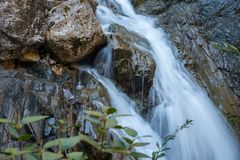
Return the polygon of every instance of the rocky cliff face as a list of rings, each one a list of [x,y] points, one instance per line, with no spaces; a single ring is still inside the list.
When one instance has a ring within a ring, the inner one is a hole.
[[[205,88],[216,105],[226,114],[230,117],[231,121],[240,135],[239,129],[240,127],[237,123],[240,118],[240,97],[239,93],[240,85],[240,65],[237,57],[232,53],[225,54],[219,49],[214,47],[213,42],[221,43],[222,42],[227,42],[238,47],[240,46],[240,40],[239,42],[240,33],[238,28],[240,27],[240,5],[238,1],[234,0],[219,0],[215,1],[199,0],[184,0],[180,1],[174,0],[166,1],[149,0],[145,1],[136,1],[138,5],[138,12],[154,16],[156,20],[156,24],[161,26],[169,35],[170,39],[179,50],[179,57],[184,64],[195,77],[198,82]]]
[[[0,2],[0,106],[0,117],[4,117],[12,119],[16,119],[18,112],[23,116],[45,114],[52,117],[45,123],[37,123],[26,129],[34,135],[35,140],[39,141],[40,139],[49,138],[56,135],[53,128],[48,125],[55,123],[57,118],[63,118],[68,119],[69,125],[78,124],[82,124],[83,109],[90,108],[97,109],[99,104],[97,102],[109,106],[107,93],[103,87],[97,80],[97,79],[86,72],[80,70],[68,63],[77,62],[96,54],[99,49],[106,43],[107,39],[103,33],[101,28],[95,17],[94,11],[96,6],[95,1],[81,2],[78,0],[60,0],[56,1],[48,0],[40,0],[35,1],[29,0],[21,0],[14,1],[4,0]],[[0,143],[1,147],[8,145],[8,137],[4,128],[7,126],[1,125],[0,137]]]

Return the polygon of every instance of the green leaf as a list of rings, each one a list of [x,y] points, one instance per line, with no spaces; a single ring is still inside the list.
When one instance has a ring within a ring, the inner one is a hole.
[[[0,158],[2,158],[2,156],[9,156],[12,155],[6,152],[0,151]]]
[[[93,124],[100,124],[101,122],[97,119],[89,117],[85,119]]]
[[[81,138],[81,140],[87,143],[97,149],[100,150],[101,147],[100,144],[99,144],[95,141],[89,138],[89,137],[82,134],[80,134]]]
[[[165,153],[161,153],[158,157],[159,159],[166,156],[166,154]]]
[[[117,147],[124,149],[126,149],[127,148],[125,142],[124,144],[123,140],[118,137],[114,138],[116,137],[113,138],[113,142],[112,146]]]
[[[35,155],[31,154],[24,154],[23,157],[24,160],[39,160],[39,157]]]
[[[174,140],[176,136],[174,135],[170,135],[166,137],[165,137],[163,141],[162,146],[165,146],[169,141]]]
[[[65,138],[61,139],[60,142],[60,147],[63,151],[64,150],[71,148],[77,144],[78,144],[81,139],[81,137],[79,136],[74,136],[76,137]]]
[[[74,137],[66,138],[62,138],[47,142],[44,146],[45,149],[50,148],[56,146],[60,146],[58,147],[62,150],[65,150],[70,148],[76,145],[81,139],[81,137],[80,136],[76,136]]]
[[[24,117],[22,120],[22,123],[23,125],[31,123],[42,120],[48,118],[48,116],[26,116],[28,117]]]
[[[10,120],[4,118],[0,118],[0,123],[10,123],[12,124],[15,123]]]
[[[86,110],[85,113],[89,115],[94,117],[98,117],[99,118],[105,116],[101,113],[96,111]]]
[[[27,141],[32,138],[32,135],[28,134],[23,134],[25,135],[20,135],[18,139],[18,141],[22,141],[21,142],[23,141]]]
[[[128,135],[132,137],[136,137],[137,136],[137,132],[133,129],[128,127],[125,127],[125,131]]]
[[[137,152],[131,152],[131,154],[130,155],[136,158],[151,158],[149,156],[143,153]]]
[[[36,143],[31,143],[33,144],[28,143],[30,144],[26,144],[24,147],[24,150],[29,150],[33,151],[39,147]]]
[[[8,153],[12,155],[17,155],[19,152],[19,150],[15,148],[6,148],[5,151],[5,153]]]
[[[67,158],[70,160],[84,160],[85,158],[84,154],[81,152],[74,152],[67,154]]]
[[[117,125],[113,128],[118,129],[125,129],[125,128],[119,125]]]
[[[63,155],[59,153],[45,152],[43,152],[43,160],[55,160],[59,159],[63,157]]]
[[[134,145],[132,146],[137,147],[141,147],[149,145],[151,143],[143,142],[137,142],[132,144]]]
[[[106,115],[108,111],[109,108],[111,108],[113,107],[105,106],[103,107],[102,108],[102,112]]]
[[[126,149],[124,149],[120,147],[110,147],[112,148],[109,147],[103,151],[114,154],[115,153],[121,154],[128,155],[132,152]]]
[[[107,111],[107,115],[109,115],[117,112],[117,110],[116,109],[111,107],[112,108],[108,108]]]
[[[162,152],[170,150],[172,148],[162,148],[161,151]]]
[[[65,121],[62,119],[58,120],[58,122],[62,125],[64,125]]]
[[[8,148],[4,150],[6,151],[5,152],[10,154],[13,155],[17,156],[25,154],[33,152],[30,150],[21,150],[21,151],[15,148]]]
[[[145,138],[151,138],[153,136],[149,135],[145,135],[143,136],[137,136],[136,139]]]
[[[114,128],[116,126],[117,126],[118,123],[116,119],[107,119],[105,127],[105,129]]]
[[[8,127],[8,131],[10,135],[17,139],[19,138],[19,136],[18,132],[16,128],[9,125]]]
[[[50,142],[45,143],[43,147],[46,149],[49,148],[54,147],[60,145],[60,139],[55,139],[57,140],[48,141]]]
[[[124,137],[123,139],[129,144],[133,144],[134,142],[134,141],[128,138]]]

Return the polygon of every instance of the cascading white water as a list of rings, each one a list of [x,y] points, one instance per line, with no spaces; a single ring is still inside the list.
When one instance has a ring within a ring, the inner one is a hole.
[[[134,109],[135,107],[135,103],[124,94],[125,93],[120,92],[110,80],[100,75],[99,74],[95,69],[85,68],[80,69],[86,71],[90,74],[96,77],[101,84],[105,87],[109,95],[110,101],[112,106],[114,106],[117,110],[119,115],[120,114],[129,114],[132,116],[129,116],[117,118],[118,122],[121,126],[128,127],[132,128],[138,132],[138,136],[145,136],[149,135],[152,137],[145,137],[137,140],[140,142],[150,142],[150,145],[149,145],[145,147],[141,147],[137,148],[137,151],[144,153],[151,156],[152,152],[157,150],[156,143],[157,142],[161,142],[160,137],[153,130],[149,124],[145,121],[143,119],[140,115],[138,115]],[[117,132],[115,133],[122,137],[122,136],[126,136],[128,135],[123,135],[124,133]]]
[[[161,138],[174,132],[175,129],[183,123],[186,119],[190,119],[194,120],[194,125],[189,129],[178,134],[176,140],[169,145],[171,149],[167,155],[167,159],[172,160],[240,160],[240,155],[239,146],[231,132],[231,131],[221,114],[212,103],[206,95],[204,91],[199,87],[175,57],[177,53],[171,46],[166,38],[164,31],[162,29],[154,27],[154,22],[152,18],[136,14],[129,0],[99,0],[99,4],[97,10],[97,16],[106,34],[108,34],[108,28],[110,24],[117,24],[123,26],[129,31],[135,33],[149,41],[152,49],[151,53],[157,65],[153,84],[151,92],[151,99],[160,99],[160,103],[156,105],[152,119],[150,123],[152,130],[147,123],[143,121],[141,117],[134,112],[132,102],[125,95],[118,91],[114,85],[108,80],[100,76],[96,73],[91,73],[97,76],[107,89],[111,99],[112,105],[118,109],[120,113],[131,112],[136,118],[128,118],[120,120],[120,123],[136,129],[141,134],[153,135],[154,139],[159,137],[154,134],[157,133]],[[152,145],[148,148],[149,153],[155,149],[154,145],[155,141],[152,138]],[[118,9],[117,12],[107,7],[107,3]],[[146,153],[144,148],[141,150]],[[104,72],[106,75],[106,67]]]

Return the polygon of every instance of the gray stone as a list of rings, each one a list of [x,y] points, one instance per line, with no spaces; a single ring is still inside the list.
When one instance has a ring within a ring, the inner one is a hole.
[[[138,11],[153,15],[158,21],[162,28],[169,33],[171,39],[180,52],[179,58],[184,62],[186,67],[190,70],[202,86],[208,91],[209,95],[213,100],[223,111],[231,113],[235,115],[240,115],[240,99],[239,95],[240,85],[240,73],[236,70],[240,65],[237,58],[232,54],[224,54],[218,49],[213,47],[212,42],[222,42],[226,41],[236,46],[240,45],[239,36],[240,38],[240,33],[238,29],[240,24],[239,11],[239,3],[232,0],[225,1],[221,0],[215,1],[208,1],[204,0],[194,1],[165,1],[149,0],[138,7]],[[157,12],[156,8],[161,6],[166,9],[162,10],[160,7]]]
[[[47,80],[39,79],[28,74],[23,70],[7,70],[0,68],[0,117],[4,117],[16,121],[17,113],[21,113],[21,116],[34,115],[53,115],[57,116],[60,111],[61,106],[63,106],[63,100],[61,87],[57,84],[53,82]],[[35,139],[39,142],[43,137],[44,125],[43,121],[38,123],[30,124],[30,130]],[[2,124],[0,134],[2,138],[0,138],[0,143],[2,147],[7,145],[8,143],[7,135],[4,129],[5,125]]]
[[[117,82],[125,92],[129,94],[133,98],[139,103],[140,110],[144,110],[144,104],[147,100],[148,94],[152,85],[156,67],[155,61],[149,52],[151,52],[151,48],[147,40],[141,37],[136,34],[129,32],[123,27],[115,25],[110,26],[110,31],[113,32],[113,59],[112,57],[113,62],[113,66],[115,78]]]
[[[78,0],[72,0],[64,2],[57,6],[53,8],[49,11],[49,18],[48,20],[49,30],[47,33],[46,43],[48,48],[54,56],[57,59],[64,63],[69,63],[79,61],[85,58],[89,55],[93,53],[106,43],[106,38],[102,31],[101,27],[97,21],[90,4],[87,2],[82,3]]]
[[[22,54],[26,52],[30,49],[39,47],[45,40],[44,33],[46,29],[45,16],[45,10],[46,0],[39,0],[35,1],[29,0],[1,0],[0,5],[0,13],[1,17],[0,20],[0,59],[3,60],[17,58]]]

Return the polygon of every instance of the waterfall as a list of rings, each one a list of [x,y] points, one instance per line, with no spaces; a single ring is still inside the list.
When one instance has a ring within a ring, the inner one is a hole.
[[[152,137],[146,137],[136,140],[139,142],[150,142],[150,145],[143,147],[137,148],[137,151],[147,154],[151,156],[152,152],[157,150],[156,143],[161,141],[160,137],[157,134],[151,127],[150,124],[145,121],[144,120],[141,116],[136,113],[135,108],[135,103],[126,95],[118,90],[115,86],[109,79],[105,77],[100,75],[95,69],[87,68],[81,68],[81,70],[83,70],[94,76],[106,89],[109,95],[110,101],[112,106],[114,106],[117,110],[119,115],[120,114],[129,114],[132,116],[129,116],[117,118],[118,122],[121,126],[132,128],[138,132],[138,136],[148,136],[150,135]],[[116,132],[116,134],[119,134],[119,136],[124,136],[121,134],[125,134]]]
[[[176,57],[178,53],[170,44],[163,30],[155,27],[153,18],[136,14],[129,0],[98,0],[99,4],[96,11],[98,20],[106,34],[110,34],[107,28],[112,24],[117,24],[126,28],[129,32],[133,32],[144,38],[149,42],[151,49],[151,53],[156,63],[156,68],[154,80],[150,95],[151,100],[161,99],[154,108],[153,115],[149,123],[144,121],[134,110],[135,103],[123,93],[116,88],[109,78],[110,77],[111,57],[111,51],[109,51],[109,46],[104,50],[98,58],[95,63],[96,68],[103,74],[99,75],[95,69],[88,69],[88,72],[97,77],[107,90],[111,101],[112,106],[116,107],[119,113],[129,113],[135,116],[119,119],[120,124],[136,129],[140,135],[152,135],[151,139],[145,141],[151,141],[151,145],[140,149],[141,152],[148,153],[151,157],[151,152],[156,150],[155,143],[165,136],[171,133],[187,119],[193,120],[194,124],[190,128],[179,133],[174,141],[168,145],[172,150],[168,151],[166,159],[171,160],[240,160],[239,144],[232,134],[231,129],[219,111],[210,100],[204,91],[198,85]],[[101,60],[103,64],[98,64],[99,58]]]

